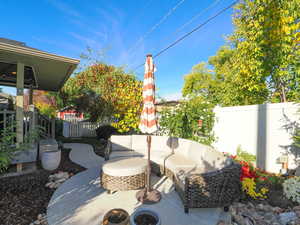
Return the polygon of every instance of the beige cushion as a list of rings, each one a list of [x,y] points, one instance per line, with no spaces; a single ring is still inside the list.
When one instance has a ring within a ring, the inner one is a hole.
[[[120,151],[112,151],[110,155],[109,154],[109,159],[113,159],[123,157],[142,157],[145,155],[134,151],[128,151],[122,150]]]
[[[104,164],[102,168],[103,172],[104,173],[111,176],[130,176],[140,174],[145,172],[147,167],[147,160],[138,157],[134,157],[132,158],[123,158],[113,159],[108,161]]]
[[[132,135],[132,150],[133,150],[140,153],[145,154],[146,154],[147,150],[147,138],[146,140],[147,136],[145,135]]]
[[[115,150],[131,150],[132,148],[132,140],[131,135],[112,135],[110,139],[112,144],[112,151]]]
[[[188,153],[188,158],[193,160],[197,162],[198,163],[202,164],[202,160],[204,155],[205,155],[206,151],[211,150],[213,149],[211,147],[194,141],[189,141],[191,142],[189,146]]]
[[[165,152],[169,154],[172,153],[170,138],[171,137],[163,136],[152,136],[151,139],[152,139],[151,144],[151,150],[154,151],[161,151]]]
[[[216,151],[218,150],[211,149],[209,149],[205,151],[205,154],[203,154],[202,159],[201,167],[205,168],[208,172],[209,171],[217,169],[221,169],[231,164],[232,162],[232,160],[230,158],[226,157],[220,152]]]
[[[165,165],[165,161],[168,157],[172,155],[172,153],[170,153],[159,151],[151,151],[150,158],[150,160],[156,163],[157,164],[161,165]],[[148,156],[147,153],[144,157],[145,158],[149,157]]]
[[[180,169],[187,170],[196,169],[197,167],[197,163],[194,161],[180,155],[176,154],[174,154],[167,158],[165,162],[165,166],[169,169],[174,173]]]
[[[177,147],[174,148],[174,153],[177,155],[182,155],[180,156],[188,157],[188,153],[190,146],[192,142],[192,141],[186,139],[178,138],[178,142],[173,145]]]

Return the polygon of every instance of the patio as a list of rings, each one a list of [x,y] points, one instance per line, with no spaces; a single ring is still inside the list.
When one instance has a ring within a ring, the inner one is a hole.
[[[146,208],[151,209],[157,212],[162,220],[162,224],[171,225],[212,225],[216,224],[221,220],[228,223],[231,217],[221,209],[217,208],[203,209],[191,209],[189,214],[184,214],[183,206],[178,195],[175,191],[172,181],[164,176],[160,178],[153,175],[151,176],[152,183],[162,193],[162,199],[159,203],[152,205],[142,205],[138,203],[135,197],[137,190],[117,192],[111,195],[107,194],[105,190],[100,187],[100,182],[99,178],[101,163],[97,155],[97,158],[91,150],[91,146],[82,144],[65,144],[65,147],[72,148],[70,155],[72,161],[89,169],[74,176],[61,185],[54,193],[48,206],[47,213],[47,217],[49,225],[74,225],[87,224],[92,225],[100,224],[105,213],[113,208],[123,208],[130,214],[140,208]],[[98,167],[91,167],[86,165],[93,165],[98,164]],[[89,149],[86,152],[83,148]]]

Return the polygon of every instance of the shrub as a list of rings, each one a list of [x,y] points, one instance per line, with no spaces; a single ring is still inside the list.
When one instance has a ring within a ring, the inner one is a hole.
[[[267,195],[266,195],[269,190],[267,188],[263,187],[259,189],[258,187],[257,189],[257,183],[256,183],[254,178],[244,178],[242,181],[242,188],[244,192],[254,199],[266,199],[267,197]]]
[[[300,177],[293,177],[288,179],[283,182],[283,188],[285,196],[295,202],[300,203]]]
[[[192,140],[197,141],[201,143],[210,145],[215,139],[212,131],[213,127],[214,121],[213,105],[199,97],[195,97],[181,103],[174,108],[170,109],[166,109],[161,112],[159,120],[159,125],[160,133],[168,135]],[[199,119],[201,122],[201,126],[199,126]]]
[[[2,130],[1,134],[0,149],[0,173],[4,172],[8,167],[10,165],[11,161],[14,156],[16,152],[23,151],[29,148],[32,142],[37,139],[39,132],[37,131],[31,130],[28,135],[24,137],[24,143],[18,144],[15,143],[16,136],[16,132],[15,131],[16,126],[17,125],[13,124],[9,126],[8,126]]]
[[[242,150],[241,146],[239,145],[237,149],[237,156],[236,154],[238,160],[244,161],[250,163],[255,163],[256,161],[256,156],[247,152],[247,151]]]

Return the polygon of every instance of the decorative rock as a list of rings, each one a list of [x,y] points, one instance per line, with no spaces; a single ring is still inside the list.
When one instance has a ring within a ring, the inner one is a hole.
[[[262,204],[258,204],[256,208],[259,210],[264,211],[265,209],[264,205]]]
[[[51,187],[49,186],[53,183],[51,182],[49,182],[47,183],[46,183],[45,187]]]
[[[267,204],[259,204],[255,206],[251,203],[244,204],[240,203],[236,203],[231,206],[229,213],[230,212],[232,219],[232,225],[271,225],[269,224],[276,225],[300,225],[300,206],[297,206],[292,209],[288,208],[289,209],[285,209],[278,207],[273,207]]]
[[[55,179],[68,178],[69,176],[67,172],[59,172],[55,174],[54,173],[54,177]]]
[[[60,171],[58,173],[50,175],[49,177],[49,181],[50,182],[46,183],[45,187],[52,188],[50,189],[57,188],[70,177],[69,173],[68,172],[64,172]]]
[[[48,225],[47,219],[46,218],[46,214],[39,214],[36,221],[35,221],[29,224],[32,225]]]
[[[60,179],[55,181],[55,183],[62,183],[66,180],[68,179],[66,178],[62,178]]]
[[[292,209],[295,211],[300,211],[300,206],[296,206]]]
[[[274,207],[273,210],[273,212],[278,214],[283,212],[284,210],[282,208],[278,207]]]
[[[219,221],[217,225],[226,225],[224,221],[222,220],[220,221]]]
[[[283,213],[279,214],[279,219],[282,225],[286,225],[290,222],[295,220],[298,219],[296,213],[294,212],[285,212],[287,213]]]
[[[288,225],[299,225],[300,223],[300,218],[298,219],[297,219],[288,223]]]

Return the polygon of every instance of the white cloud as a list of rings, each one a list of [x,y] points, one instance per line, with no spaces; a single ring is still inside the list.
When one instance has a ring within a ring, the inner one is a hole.
[[[72,8],[68,5],[64,3],[62,2],[64,1],[51,0],[47,1],[50,3],[59,10],[66,14],[71,16],[80,18],[82,17],[80,13]]]

